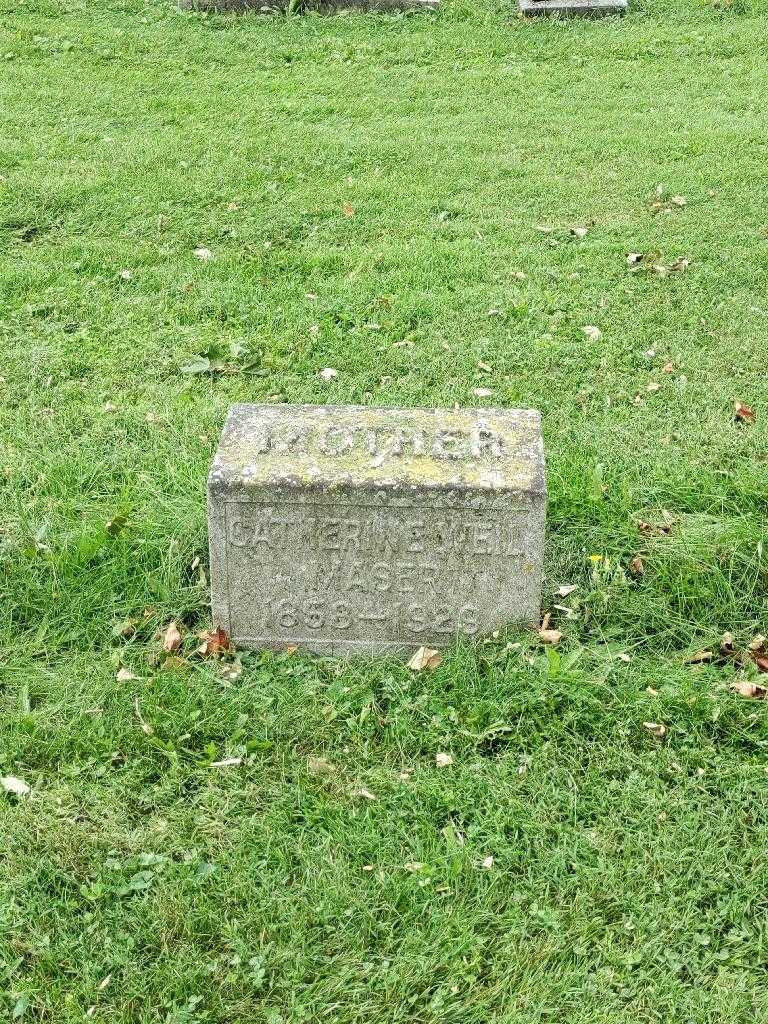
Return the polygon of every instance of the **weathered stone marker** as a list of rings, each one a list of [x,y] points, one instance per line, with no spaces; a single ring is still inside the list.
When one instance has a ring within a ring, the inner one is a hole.
[[[328,406],[236,405],[231,408],[210,473],[208,487],[213,623],[227,631],[237,647],[279,649],[291,644],[323,653],[409,653],[420,645],[443,646],[457,634],[480,635],[512,623],[538,623],[542,568],[546,496],[540,417],[538,412],[494,409],[468,410],[385,409]]]
[[[298,6],[302,10],[328,12],[343,10],[384,11],[413,10],[434,11],[439,8],[440,0],[303,0]],[[178,5],[182,10],[243,13],[251,11],[262,12],[272,12],[286,9],[288,5],[287,0],[178,0]]]
[[[620,14],[626,13],[628,6],[628,0],[518,0],[521,14],[525,16],[548,15],[579,15],[589,17],[596,17],[601,15]]]

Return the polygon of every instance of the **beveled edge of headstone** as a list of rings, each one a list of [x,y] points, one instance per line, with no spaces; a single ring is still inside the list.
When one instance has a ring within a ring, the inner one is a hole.
[[[625,14],[628,8],[628,0],[519,0],[519,9],[522,16],[542,15],[567,15],[591,17],[615,14]]]
[[[406,493],[431,490],[513,492],[546,497],[545,463],[540,412],[528,409],[474,408],[452,409],[309,405],[243,404],[231,405],[208,478],[208,493],[213,497],[236,490],[246,493],[258,487],[312,488],[322,490],[348,488],[400,490]],[[431,447],[437,437],[445,432],[458,434],[468,451],[479,438],[481,457],[437,458]],[[400,430],[408,438],[412,430],[427,441],[422,454],[403,454],[387,446],[387,438]],[[280,438],[290,437],[297,428],[315,442],[304,451],[281,449]],[[346,430],[355,438],[353,449],[323,453],[322,441],[327,449],[331,431],[331,445],[344,448]],[[366,439],[370,430],[384,432],[383,444],[372,453]],[[492,451],[497,439],[501,455]]]

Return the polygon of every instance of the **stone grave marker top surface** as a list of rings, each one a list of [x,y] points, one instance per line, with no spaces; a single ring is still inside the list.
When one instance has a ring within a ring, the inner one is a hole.
[[[446,410],[274,405],[236,405],[231,408],[208,480],[213,617],[239,647],[283,647],[294,644],[324,653],[406,653],[421,645],[444,645],[458,634],[484,634],[512,622],[535,623],[539,614],[546,496],[540,414],[527,410],[475,409]]]
[[[337,406],[240,405],[231,407],[210,476],[210,487],[253,487],[258,485],[384,487],[511,489],[543,493],[545,487],[539,412],[531,410],[473,409],[402,409]]]

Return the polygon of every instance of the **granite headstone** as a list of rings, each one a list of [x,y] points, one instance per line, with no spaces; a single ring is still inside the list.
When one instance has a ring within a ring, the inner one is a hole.
[[[543,449],[539,413],[528,410],[476,409],[390,409],[347,406],[236,405],[231,408],[210,473],[208,491],[213,618],[239,648],[284,648],[292,644],[322,653],[407,653],[422,645],[443,646],[457,634],[484,635],[509,623],[534,624],[539,619],[546,499]]]

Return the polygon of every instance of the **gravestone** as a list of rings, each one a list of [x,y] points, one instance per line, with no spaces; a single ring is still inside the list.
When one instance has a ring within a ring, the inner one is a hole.
[[[443,646],[457,634],[484,635],[509,623],[536,624],[539,619],[546,498],[540,414],[529,410],[471,409],[442,410],[280,405],[236,405],[231,407],[209,477],[208,494],[213,618],[239,648],[283,648],[294,645],[322,653],[407,653],[422,645]]]
[[[332,11],[348,9],[356,9],[366,11],[379,11],[418,10],[433,11],[439,8],[441,0],[305,0],[299,6],[301,10]],[[269,12],[287,9],[288,0],[178,0],[178,6],[184,10],[217,12],[222,13],[231,12],[242,13],[250,11]]]
[[[519,7],[521,14],[525,16],[540,15],[579,15],[593,17],[609,14],[624,14],[628,6],[628,0],[519,0]]]

